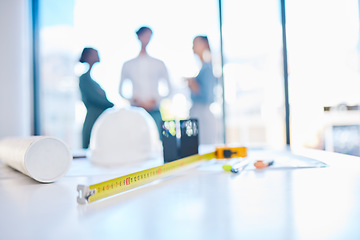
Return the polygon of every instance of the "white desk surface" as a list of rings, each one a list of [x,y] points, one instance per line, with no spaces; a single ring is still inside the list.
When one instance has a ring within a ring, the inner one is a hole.
[[[40,184],[0,163],[0,240],[23,239],[45,240],[60,239],[65,240],[74,239],[182,239],[207,239],[272,239],[276,240],[319,239],[337,239],[341,240],[360,239],[360,158],[319,151],[306,152],[329,165],[324,168],[269,168],[261,170],[250,168],[237,175],[223,171],[220,163],[208,162],[201,166],[113,197],[86,205],[78,205],[76,188],[78,184],[90,185],[110,179],[160,163],[161,161],[149,162],[142,167],[136,166],[124,168],[106,169],[93,166],[85,159],[74,160],[72,167],[66,176],[52,184]],[[249,150],[249,157],[254,159],[262,157],[278,159],[279,155],[268,151]],[[292,154],[283,152],[286,156],[296,159]]]

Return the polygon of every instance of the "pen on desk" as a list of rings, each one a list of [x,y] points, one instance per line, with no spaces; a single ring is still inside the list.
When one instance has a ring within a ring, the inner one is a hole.
[[[274,161],[273,160],[269,161],[267,161],[259,160],[255,162],[254,165],[257,169],[260,169],[268,167],[274,164]]]
[[[236,163],[232,165],[228,164],[225,164],[223,165],[223,169],[226,171],[230,171],[234,173],[238,173],[242,170],[249,164],[249,160],[242,160],[238,162],[236,162]]]
[[[247,165],[248,165],[250,161],[249,160],[245,160],[233,166],[231,170],[232,173],[238,173],[244,169],[245,169]]]

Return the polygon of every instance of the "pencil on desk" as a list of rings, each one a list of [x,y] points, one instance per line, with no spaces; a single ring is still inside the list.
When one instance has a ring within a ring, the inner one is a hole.
[[[260,169],[268,167],[274,164],[274,161],[273,160],[269,161],[267,161],[259,160],[255,162],[254,165],[257,169]]]

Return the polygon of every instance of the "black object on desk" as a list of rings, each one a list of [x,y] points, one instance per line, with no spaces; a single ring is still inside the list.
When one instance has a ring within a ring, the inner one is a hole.
[[[196,154],[198,154],[199,139],[198,134],[199,136],[198,119],[188,119],[177,121],[173,120],[169,121],[162,121],[162,139],[163,149],[164,163],[170,162],[178,159]]]

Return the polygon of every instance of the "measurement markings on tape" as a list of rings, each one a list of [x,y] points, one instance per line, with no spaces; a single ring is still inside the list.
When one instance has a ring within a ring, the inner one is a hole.
[[[217,148],[216,151],[201,155],[198,154],[176,160],[159,166],[133,173],[113,179],[88,186],[82,185],[77,185],[77,190],[79,193],[77,200],[79,204],[84,204],[89,203],[126,191],[143,185],[162,178],[169,176],[175,172],[187,166],[191,166],[191,165],[216,158],[220,158],[247,157],[247,151],[245,147],[239,147],[237,148]]]

